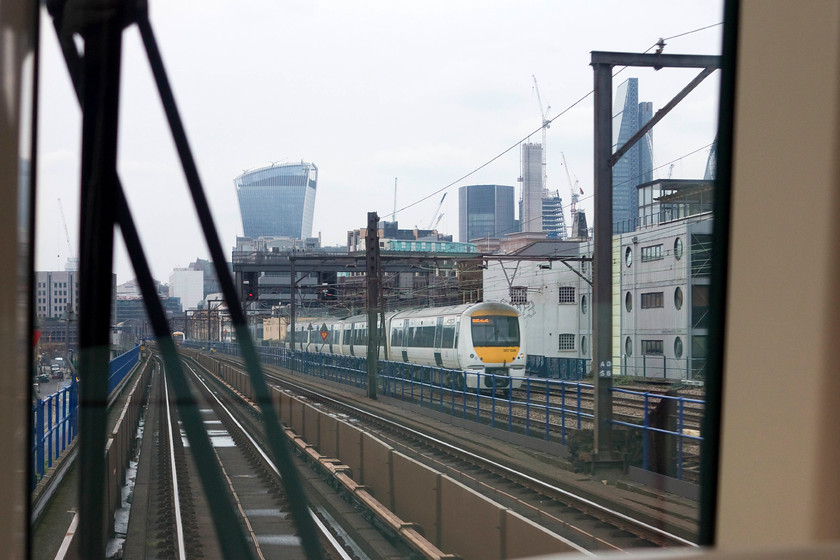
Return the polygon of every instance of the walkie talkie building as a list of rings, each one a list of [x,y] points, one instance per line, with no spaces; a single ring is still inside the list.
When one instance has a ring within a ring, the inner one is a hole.
[[[314,163],[302,163],[274,165],[246,172],[234,179],[239,203],[245,237],[285,237],[301,239],[311,237],[317,184],[318,170]]]

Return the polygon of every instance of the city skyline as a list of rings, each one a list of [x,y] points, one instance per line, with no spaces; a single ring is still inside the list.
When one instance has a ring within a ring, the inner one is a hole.
[[[240,3],[214,0],[198,11],[179,4],[156,4],[150,14],[223,248],[229,250],[243,232],[232,179],[247,169],[303,160],[317,162],[320,174],[311,235],[322,236],[323,245],[341,245],[348,230],[363,227],[368,210],[390,220],[395,207],[400,224],[426,226],[444,191],[449,192],[438,230],[457,235],[458,215],[455,189],[466,184],[517,185],[520,169],[519,142],[540,142],[541,117],[532,76],[537,78],[547,118],[558,117],[547,131],[547,189],[559,190],[568,216],[570,181],[585,191],[578,204],[592,217],[592,77],[591,50],[643,52],[665,36],[667,53],[718,54],[720,45],[721,3],[653,2],[644,10],[615,1],[572,7],[542,3],[429,3],[411,6],[372,2],[351,6],[321,1],[279,10],[269,2]],[[118,169],[155,277],[166,278],[168,271],[208,254],[135,29],[125,30]],[[78,203],[81,120],[49,20],[42,22],[42,93],[39,110],[37,270],[61,270],[68,255],[78,251]],[[674,177],[700,177],[716,130],[717,76],[713,74],[655,128],[658,144],[654,166],[666,174],[674,161]],[[624,69],[621,79],[638,76],[655,111],[669,101],[696,73],[686,70]],[[119,240],[114,268],[121,283],[135,276]],[[56,198],[62,198],[70,246],[66,240]],[[271,32],[290,17],[302,24]],[[580,23],[600,21],[604,11],[616,16],[597,25]],[[517,30],[528,30],[526,42]]]

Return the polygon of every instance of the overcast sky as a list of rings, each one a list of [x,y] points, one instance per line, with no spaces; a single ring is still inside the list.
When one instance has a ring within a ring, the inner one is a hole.
[[[671,37],[722,22],[721,1],[434,1],[279,2],[275,0],[150,1],[151,19],[223,246],[227,252],[243,232],[232,179],[244,171],[278,162],[309,161],[320,168],[313,232],[325,245],[344,244],[347,230],[365,226],[367,211],[389,218],[394,208],[394,181],[398,177],[397,218],[401,227],[427,227],[443,194],[432,194],[487,162],[536,130],[530,141],[541,142],[540,111],[532,75],[550,119],[592,91],[591,51],[645,52],[661,37]],[[119,170],[155,277],[166,283],[172,269],[208,255],[136,28],[124,32],[119,151]],[[69,251],[78,252],[81,119],[49,20],[42,20],[37,270],[61,270]],[[716,127],[719,80],[715,73],[654,129],[654,177],[701,178]],[[555,120],[547,132],[548,188],[559,191],[566,206],[571,188],[561,161],[564,152],[572,177],[586,193],[581,202],[591,221],[593,160],[593,105],[591,96]],[[457,186],[492,183],[517,186],[520,150],[514,149],[449,189],[438,230],[458,236]],[[653,101],[655,112],[670,100],[698,71],[625,68],[614,83],[638,76],[640,101]],[[666,41],[666,54],[720,54],[721,25]],[[121,245],[114,264],[120,283],[135,277]],[[67,247],[57,199],[61,198],[72,248]]]

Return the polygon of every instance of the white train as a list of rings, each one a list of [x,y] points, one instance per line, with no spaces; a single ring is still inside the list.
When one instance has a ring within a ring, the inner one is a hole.
[[[516,308],[503,303],[486,302],[446,307],[418,309],[386,313],[385,318],[385,344],[380,347],[380,359],[463,371],[449,378],[452,386],[474,388],[480,385],[484,388],[519,388],[525,373],[526,356],[524,346],[523,322]],[[295,349],[313,352],[362,357],[367,355],[368,333],[367,315],[358,315],[342,319],[300,321],[295,326]]]

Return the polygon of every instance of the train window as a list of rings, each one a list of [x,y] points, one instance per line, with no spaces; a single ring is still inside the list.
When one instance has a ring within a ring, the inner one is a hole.
[[[454,325],[444,325],[443,329],[441,347],[444,348],[454,348],[455,334],[456,330]]]
[[[435,327],[430,325],[428,326],[422,326],[418,328],[418,342],[417,346],[425,348],[430,348],[434,346],[435,332]]]
[[[472,331],[473,345],[477,347],[488,346],[518,346],[520,342],[519,339],[519,330],[518,317],[512,316],[483,316],[481,317],[473,317],[472,322]]]

